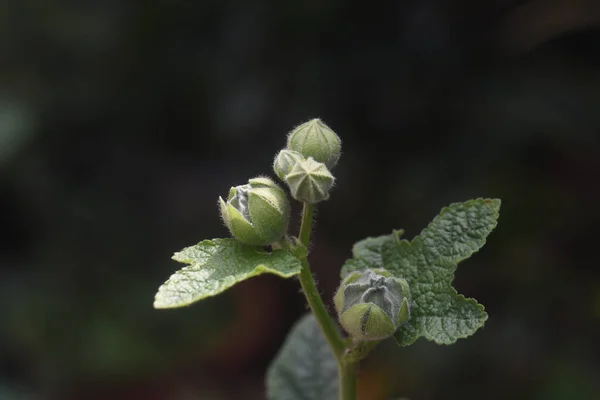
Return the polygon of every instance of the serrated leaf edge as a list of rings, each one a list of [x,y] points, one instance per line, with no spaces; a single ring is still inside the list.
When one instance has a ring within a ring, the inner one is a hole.
[[[170,277],[159,287],[155,295],[155,299],[153,305],[154,309],[169,309],[186,307],[196,302],[222,293],[241,281],[235,280],[231,282],[224,284],[221,290],[208,294],[198,296],[189,301],[176,303],[172,304],[168,303],[164,304],[158,300],[159,295],[164,287],[167,286],[175,275],[185,273],[186,270],[194,268],[202,269],[202,267],[195,267],[195,262],[191,259],[182,257],[184,251],[174,252],[171,258],[175,261],[188,265],[172,273]],[[300,270],[296,272],[285,273],[271,268],[264,264],[257,264],[251,271],[242,281],[243,281],[262,274],[263,273],[270,273],[283,278],[289,278],[299,274]],[[199,242],[195,245],[188,247],[193,247],[205,244],[205,245],[218,246],[214,241],[229,240],[235,240],[228,238],[216,238],[214,239],[209,239]],[[291,252],[283,249],[278,249],[271,252],[263,251],[263,255],[271,255],[277,253],[287,253],[295,257]],[[261,249],[257,247],[256,250],[260,252]],[[248,246],[239,243],[239,245]],[[196,251],[202,251],[200,248]]]

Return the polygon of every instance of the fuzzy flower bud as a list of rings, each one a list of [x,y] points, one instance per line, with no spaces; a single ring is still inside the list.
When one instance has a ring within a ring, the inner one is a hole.
[[[288,135],[287,148],[301,153],[305,158],[312,157],[313,159],[326,165],[328,169],[332,169],[337,163],[341,154],[341,141],[337,134],[321,121],[318,117],[298,126]]]
[[[289,187],[293,198],[299,201],[313,204],[329,199],[329,192],[333,185],[335,179],[324,164],[316,161],[311,156],[308,159],[297,162],[289,173],[285,175],[284,180]]]
[[[384,269],[366,269],[353,272],[344,279],[334,298],[335,307],[338,313],[340,323],[353,339],[362,341],[381,340],[393,335],[395,331],[409,319],[409,288],[406,280],[394,277],[390,272]]]
[[[297,162],[304,161],[305,158],[301,154],[297,152],[292,150],[284,149],[279,152],[274,161],[273,167],[274,171],[280,179],[284,180],[286,175],[289,174]]]
[[[286,233],[289,221],[290,207],[289,202],[284,191],[269,178],[258,177],[249,180],[248,184],[232,187],[226,202],[219,196],[219,205],[222,218],[225,224],[233,236],[241,242],[250,245],[265,245],[277,241]]]

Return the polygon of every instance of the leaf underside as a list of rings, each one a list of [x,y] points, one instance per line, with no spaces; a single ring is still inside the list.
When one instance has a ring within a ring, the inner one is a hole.
[[[242,244],[234,239],[208,239],[174,254],[173,259],[177,261],[188,265],[173,274],[159,289],[155,297],[154,308],[172,308],[186,306],[205,298],[219,294],[237,283],[252,277],[265,273],[275,274],[285,278],[291,277],[300,273],[301,267],[300,261],[290,253],[284,250],[266,251],[261,248]]]
[[[308,313],[300,319],[293,327],[276,357],[273,361],[268,370],[266,378],[267,400],[333,400],[337,398],[338,389],[337,368],[337,362],[322,333],[313,315]]]
[[[468,258],[485,244],[487,235],[496,227],[501,202],[497,199],[476,199],[461,203],[455,203],[441,210],[440,214],[417,236],[410,241],[399,239],[403,231],[396,231],[391,234],[359,241],[353,248],[353,258],[347,260],[342,269],[342,278],[353,271],[365,268],[385,268],[398,277],[405,278],[409,283],[411,295],[411,315],[409,321],[396,332],[395,337],[398,344],[404,346],[409,345],[421,337],[439,344],[453,344],[457,339],[467,337],[483,326],[488,317],[483,306],[473,299],[459,295],[452,286],[455,271],[458,263]]]

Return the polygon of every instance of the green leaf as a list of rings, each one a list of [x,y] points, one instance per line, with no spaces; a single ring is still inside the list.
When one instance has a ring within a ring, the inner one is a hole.
[[[307,314],[300,319],[291,330],[282,347],[270,366],[266,376],[267,394],[268,400],[336,400],[338,391],[337,362],[321,330],[312,314]]]
[[[353,258],[346,261],[341,271],[342,280],[351,272],[357,270],[371,268],[383,268],[382,251],[382,246],[390,239],[390,235],[382,235],[384,236],[372,237],[368,237],[354,244],[352,250]],[[403,230],[394,231],[398,238],[405,232]]]
[[[159,289],[155,297],[154,308],[172,308],[186,306],[204,298],[219,294],[237,283],[252,277],[265,273],[271,273],[286,278],[299,274],[301,269],[301,262],[286,250],[276,250],[268,252],[259,247],[245,245],[234,239],[215,239],[203,241],[194,246],[188,247],[174,254],[173,259],[189,265],[173,274]]]
[[[409,345],[420,337],[442,344],[453,344],[457,339],[467,337],[483,326],[488,317],[483,306],[472,299],[459,295],[452,286],[455,271],[458,263],[468,258],[485,244],[486,238],[495,227],[499,216],[500,199],[477,199],[461,203],[456,203],[444,208],[436,218],[417,236],[411,241],[401,240],[398,232],[375,238],[369,238],[357,243],[353,249],[353,258],[347,261],[342,268],[342,277],[357,269],[368,268],[385,268],[396,276],[404,278],[408,281],[411,293],[411,316],[407,324],[403,325],[394,336],[400,345]]]

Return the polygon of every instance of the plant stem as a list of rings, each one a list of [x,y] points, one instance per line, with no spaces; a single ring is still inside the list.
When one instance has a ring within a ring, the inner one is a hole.
[[[343,340],[334,322],[327,311],[314,280],[307,257],[301,257],[302,268],[299,278],[303,292],[312,311],[323,332],[328,343],[334,353],[336,359],[340,360],[345,348]],[[309,246],[313,222],[314,205],[304,203],[299,239],[302,244],[307,247]]]
[[[341,400],[355,400],[357,397],[356,363],[346,360],[342,360],[338,363],[339,367],[339,391],[340,389],[339,398]]]
[[[314,280],[308,261],[307,256],[302,256],[300,260],[302,264],[302,269],[299,278],[303,292],[312,311],[324,334],[326,339],[338,362],[339,370],[339,387],[340,389],[339,400],[356,400],[356,363],[345,358],[346,346],[333,320],[327,311]],[[313,222],[314,206],[305,202],[302,213],[302,219],[299,236],[300,243],[304,246],[309,247]]]
[[[302,269],[300,275],[300,281],[302,289],[313,313],[323,332],[328,343],[338,361],[344,352],[344,343],[335,324],[329,315],[320,295],[317,288],[307,260],[302,258]]]
[[[300,230],[299,237],[300,242],[305,246],[309,245],[311,236],[314,217],[314,204],[303,203],[302,217]]]

